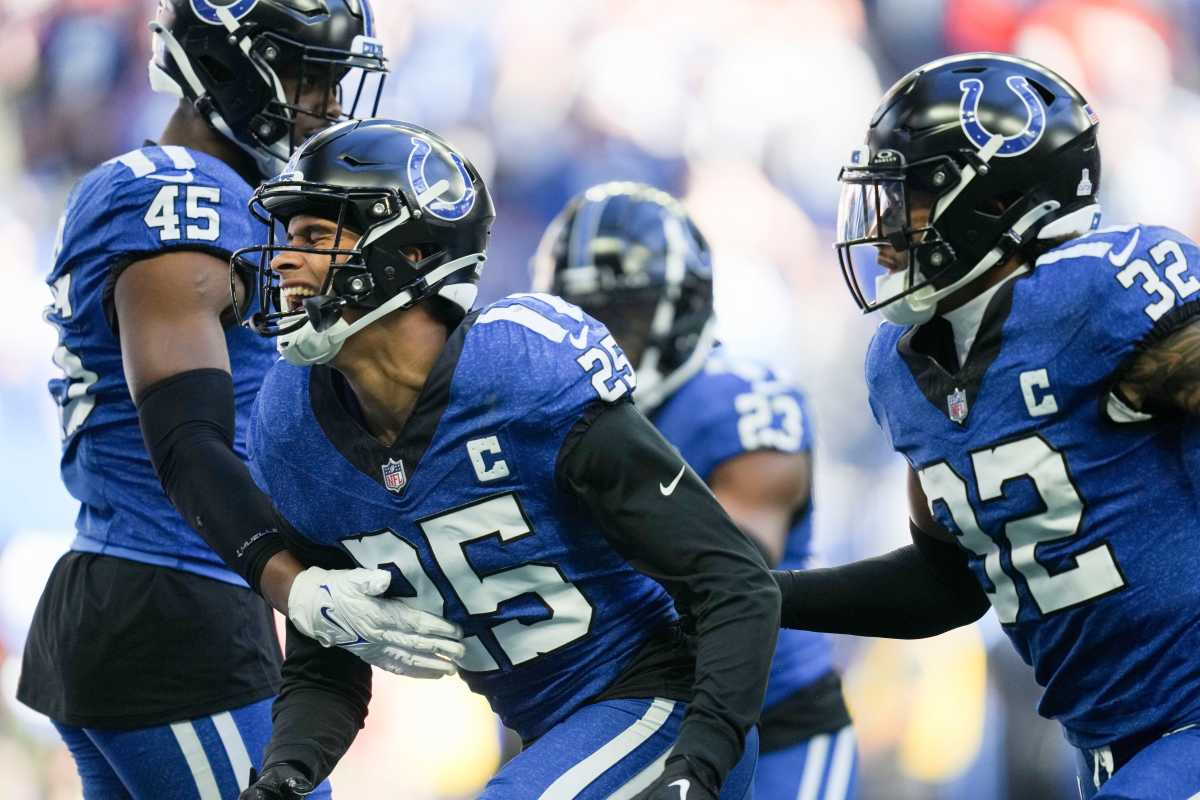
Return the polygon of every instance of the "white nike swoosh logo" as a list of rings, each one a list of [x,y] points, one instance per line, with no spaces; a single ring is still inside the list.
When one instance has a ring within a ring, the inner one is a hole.
[[[690,789],[690,781],[687,779],[679,779],[668,784],[668,787],[673,787],[678,786],[680,789],[680,800],[687,800],[687,796]]]
[[[189,170],[180,175],[170,175],[150,174],[145,177],[165,182],[180,183],[191,183],[194,177],[192,172]]]
[[[587,345],[588,326],[584,325],[578,335],[570,335],[568,338],[572,346],[578,349],[582,349]]]
[[[1114,253],[1110,252],[1108,257],[1111,263],[1115,266],[1124,266],[1129,259],[1138,242],[1140,235],[1140,229],[1135,229],[1132,237],[1125,248],[1118,253]]]
[[[670,496],[673,492],[680,481],[686,469],[686,465],[684,465],[672,481],[667,485],[660,484],[660,490],[663,496]]]

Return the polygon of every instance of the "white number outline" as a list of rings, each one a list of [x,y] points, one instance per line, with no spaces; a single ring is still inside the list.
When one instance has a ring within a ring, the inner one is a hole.
[[[463,609],[472,616],[484,617],[496,613],[501,605],[526,595],[536,595],[551,614],[547,618],[526,624],[515,618],[489,625],[489,631],[512,668],[568,647],[591,633],[596,609],[581,591],[569,580],[558,565],[533,560],[482,575],[470,562],[465,546],[494,537],[503,545],[537,534],[516,493],[504,492],[475,500],[414,521],[427,543],[433,561]],[[342,546],[358,564],[369,568],[395,566],[414,589],[417,597],[405,599],[425,611],[444,616],[445,599],[421,563],[416,547],[391,528],[342,539]],[[497,503],[512,505],[489,514],[489,522],[494,519],[510,523],[507,537],[502,526],[471,536],[453,532],[452,519]],[[476,635],[463,639],[468,652],[460,665],[466,671],[481,673],[502,669],[489,647]],[[535,588],[501,596],[503,583],[540,575],[528,583]],[[545,639],[548,635],[562,641],[545,650],[528,644],[530,637]],[[402,560],[378,561],[379,555],[361,559],[369,553],[400,552]],[[566,605],[579,602],[586,611],[586,620],[579,620]],[[544,579],[550,569],[558,576],[558,584]],[[406,549],[396,550],[395,542],[402,542]],[[544,591],[555,593],[548,599]],[[514,652],[525,648],[532,652]],[[521,521],[513,519],[512,510]]]
[[[175,209],[179,194],[179,185],[173,184],[168,184],[161,187],[153,199],[143,218],[144,223],[151,229],[159,229],[159,235],[160,241],[172,241],[180,239],[180,218]]]
[[[63,371],[66,384],[62,400],[57,402],[61,437],[65,441],[79,429],[95,407],[96,397],[87,390],[99,381],[98,374],[84,366],[80,357],[68,349],[62,342],[66,332],[53,317],[55,316],[64,321],[73,317],[73,309],[70,300],[71,272],[63,274],[51,284],[52,301],[43,314],[43,319],[59,331],[59,341],[52,355],[52,362]],[[64,226],[60,222],[60,233]],[[61,249],[61,241],[57,246]]]
[[[1005,498],[1004,487],[1013,480],[1028,479],[1043,509],[1004,520],[996,537],[985,534],[979,526],[975,506],[971,504],[966,482],[946,460],[935,461],[916,470],[932,514],[936,501],[944,504],[963,547],[984,560],[985,571],[996,590],[989,593],[1001,623],[1010,624],[1018,621],[1020,606],[1015,577],[1002,567],[1001,540],[1007,547],[1013,571],[1019,574],[1040,618],[1045,618],[1123,590],[1128,584],[1108,540],[1101,540],[1082,552],[1056,556],[1057,565],[1070,564],[1053,572],[1037,558],[1038,545],[1061,543],[1078,536],[1087,507],[1063,453],[1036,432],[970,451],[980,503]],[[1053,509],[1047,499],[1049,492],[1069,490],[1066,513],[1070,532],[1046,537],[1037,519],[1064,514],[1063,508]],[[1044,448],[1041,460],[1025,471],[1015,473],[1003,468],[1011,449],[1036,441]],[[961,485],[961,495],[947,499],[944,488],[929,487],[926,476],[942,466]],[[1090,582],[1099,577],[1101,590],[1080,597],[1077,590],[1086,577]],[[1065,602],[1053,599],[1071,591],[1074,586],[1077,599]],[[980,480],[980,472],[991,473],[990,463],[1000,469]],[[1041,469],[1043,482],[1032,472]],[[963,503],[970,514],[960,514]]]
[[[208,224],[202,228],[197,225],[189,223],[186,227],[186,234],[189,239],[208,241],[214,241],[220,237],[220,216],[216,207],[207,207],[199,205],[202,200],[219,206],[221,194],[219,187],[205,186],[187,186],[186,191],[186,218],[190,220],[205,220]]]
[[[187,238],[202,241],[215,241],[220,236],[220,216],[216,207],[202,206],[201,201],[219,205],[221,196],[219,187],[188,185],[185,189],[184,218],[186,225],[184,229]],[[160,241],[175,241],[181,238],[180,224],[181,218],[177,210],[180,188],[179,184],[165,184],[157,192],[143,218],[144,223],[151,229],[158,229]],[[203,228],[193,222],[203,221],[207,224]]]
[[[624,353],[617,345],[614,337],[610,334],[601,339],[600,347],[593,347],[576,358],[576,362],[586,371],[591,374],[591,383],[601,398],[607,402],[614,402],[622,397],[628,391],[632,392],[636,387],[636,378]],[[617,378],[610,386],[615,374]],[[592,371],[598,365],[599,369]]]
[[[1142,276],[1141,288],[1148,295],[1157,294],[1160,299],[1146,307],[1143,311],[1155,322],[1174,306],[1175,294],[1162,280],[1146,261],[1141,259],[1137,259],[1132,261],[1116,274],[1116,278],[1123,287],[1128,289],[1132,287],[1136,276]]]
[[[1142,290],[1148,295],[1158,298],[1143,310],[1151,320],[1156,322],[1175,305],[1176,299],[1185,300],[1200,290],[1200,281],[1194,276],[1184,276],[1190,267],[1182,246],[1174,240],[1164,239],[1148,249],[1155,266],[1162,270],[1165,282],[1145,259],[1137,259],[1130,262],[1114,276],[1125,289],[1130,288],[1139,276]]]
[[[1182,274],[1190,268],[1186,256],[1178,242],[1171,240],[1163,240],[1152,247],[1149,252],[1158,267],[1165,267],[1164,275],[1174,288],[1180,299],[1186,299],[1200,289],[1200,282],[1194,275],[1184,279]],[[1174,259],[1168,263],[1168,257]]]
[[[772,449],[790,453],[798,450],[803,440],[804,428],[803,416],[799,401],[793,396],[782,389],[773,391],[770,386],[756,385],[748,392],[737,395],[734,400],[735,408],[739,414],[737,429],[740,442],[745,450]],[[775,416],[781,417],[779,425],[775,425]]]

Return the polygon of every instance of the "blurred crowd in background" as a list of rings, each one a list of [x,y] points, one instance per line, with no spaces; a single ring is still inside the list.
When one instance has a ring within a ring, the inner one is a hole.
[[[1145,220],[1200,235],[1200,7],[1185,0],[500,0],[374,0],[378,28],[392,66],[380,114],[429,126],[469,154],[492,188],[498,210],[480,301],[528,288],[528,263],[544,225],[574,193],[598,181],[635,178],[680,194],[714,247],[721,336],[730,346],[760,357],[800,382],[811,398],[817,430],[817,549],[827,564],[890,550],[908,539],[901,464],[885,445],[866,404],[861,357],[877,320],[861,317],[844,289],[831,246],[839,164],[857,142],[882,91],[911,67],[944,54],[970,50],[1008,51],[1040,60],[1073,82],[1098,111],[1104,164],[1102,197],[1108,221]],[[48,723],[12,701],[25,629],[49,568],[71,539],[75,505],[58,480],[58,428],[46,388],[56,336],[41,320],[56,219],[72,182],[95,165],[158,135],[175,101],[149,91],[146,73],[154,0],[0,0],[0,253],[0,421],[0,791],[6,800],[72,800],[80,795],[72,763]],[[1055,725],[1034,717],[1037,688],[989,613],[983,624],[922,643],[845,640],[838,642],[863,757],[861,797],[894,800],[1074,797],[1070,753]],[[343,797],[451,798],[472,796],[502,758],[502,735],[485,703],[454,678],[433,683],[381,677],[367,728],[333,778]]]

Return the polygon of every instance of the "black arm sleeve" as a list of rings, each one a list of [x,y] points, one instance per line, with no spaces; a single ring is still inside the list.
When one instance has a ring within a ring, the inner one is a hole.
[[[678,610],[694,620],[697,638],[694,692],[672,755],[702,766],[715,789],[742,755],[745,736],[759,715],[777,631],[779,596],[758,550],[728,517],[705,484],[690,467],[674,482],[684,464],[679,454],[629,402],[612,406],[594,405],[576,425],[565,442],[556,467],[560,486],[587,505],[615,550],[640,571],[661,583],[674,598]]]
[[[262,569],[270,558],[285,547],[280,531],[283,523],[270,499],[256,486],[246,466],[233,450],[235,409],[233,381],[229,373],[219,369],[197,369],[178,374],[150,386],[138,400],[138,412],[145,445],[165,491],[181,515],[217,554],[257,592]]]
[[[827,569],[773,571],[782,595],[782,627],[873,637],[912,639],[930,637],[978,620],[990,606],[986,595],[967,566],[965,555],[956,545],[936,539],[910,525],[914,543],[881,556]]]
[[[303,772],[315,785],[324,780],[349,748],[364,723],[371,695],[371,667],[350,652],[338,647],[325,648],[302,634],[289,621],[286,636],[286,655],[282,670],[282,686],[272,708],[272,735],[263,759],[263,769],[275,764],[290,763]]]

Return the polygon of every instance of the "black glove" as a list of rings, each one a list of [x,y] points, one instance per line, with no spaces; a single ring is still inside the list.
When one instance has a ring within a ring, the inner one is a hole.
[[[717,800],[719,790],[708,785],[706,781],[698,777],[701,771],[693,768],[685,756],[679,755],[669,759],[661,776],[650,786],[637,795],[633,800]]]
[[[298,800],[313,791],[312,783],[303,773],[288,763],[270,765],[260,776],[251,768],[250,784],[246,790],[241,793],[239,800]]]

